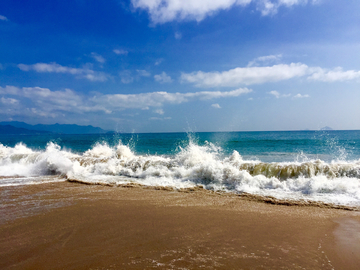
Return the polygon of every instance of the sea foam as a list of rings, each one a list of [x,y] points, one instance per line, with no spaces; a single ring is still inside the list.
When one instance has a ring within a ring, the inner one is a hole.
[[[75,180],[89,184],[106,184],[117,185],[131,183],[153,186],[169,186],[176,189],[191,187],[200,185],[207,189],[219,191],[240,193],[244,192],[264,196],[273,196],[280,199],[303,200],[312,200],[343,205],[360,206],[360,160],[348,161],[339,160],[328,162],[307,159],[302,162],[295,160],[291,162],[261,162],[257,160],[245,160],[236,150],[229,155],[224,155],[221,147],[208,142],[200,146],[191,140],[186,147],[179,147],[178,152],[172,156],[158,155],[138,155],[127,145],[122,144],[120,140],[117,145],[112,147],[105,143],[98,143],[82,154],[73,153],[52,142],[49,143],[44,151],[35,151],[20,143],[11,148],[0,144],[0,186],[41,183],[33,179],[41,179],[45,176],[57,176],[46,181],[57,181],[68,179]]]

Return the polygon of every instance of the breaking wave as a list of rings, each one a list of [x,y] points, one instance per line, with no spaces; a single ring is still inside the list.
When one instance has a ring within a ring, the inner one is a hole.
[[[348,161],[338,161],[325,162],[321,160],[314,160],[286,162],[261,162],[257,160],[245,160],[236,150],[229,155],[224,155],[221,148],[211,143],[207,143],[201,146],[191,141],[186,147],[179,147],[177,153],[171,156],[161,155],[137,155],[131,148],[120,141],[116,146],[112,147],[105,143],[98,143],[82,154],[73,153],[69,150],[63,149],[57,144],[50,142],[44,151],[35,151],[20,143],[13,147],[8,147],[0,144],[0,186],[32,184],[45,182],[70,180],[91,184],[101,184],[120,185],[130,183],[152,186],[171,187],[177,189],[194,187],[199,185],[211,190],[240,193],[244,192],[264,196],[272,196],[282,199],[318,201],[342,205],[360,206],[360,160]]]

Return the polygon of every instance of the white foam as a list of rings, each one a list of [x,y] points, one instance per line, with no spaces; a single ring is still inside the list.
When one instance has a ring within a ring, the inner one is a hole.
[[[180,148],[179,153],[173,156],[137,155],[127,146],[120,143],[113,148],[105,143],[99,143],[81,155],[75,154],[65,150],[53,143],[49,143],[45,151],[35,151],[28,148],[24,144],[19,144],[12,148],[0,145],[0,176],[25,176],[25,178],[53,175],[63,176],[71,179],[75,179],[92,184],[122,184],[130,182],[154,186],[170,186],[176,188],[191,187],[200,184],[209,189],[220,190],[231,192],[246,192],[255,194],[275,196],[279,198],[316,200],[341,204],[360,205],[360,160],[348,162],[344,161],[333,161],[329,163],[319,160],[310,160],[305,158],[291,162],[265,163],[258,161],[244,160],[240,154],[235,151],[229,156],[223,156],[222,149],[210,143],[200,146],[192,142],[185,148]],[[9,185],[12,181],[18,184],[22,181],[15,177],[11,178],[0,179],[0,185]]]

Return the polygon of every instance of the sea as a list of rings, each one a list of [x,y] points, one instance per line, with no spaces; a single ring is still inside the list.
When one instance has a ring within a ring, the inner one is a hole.
[[[174,191],[199,186],[212,191],[240,194],[252,194],[258,196],[268,196],[287,201],[307,201],[355,207],[360,207],[360,130],[342,131],[320,131],[232,132],[206,132],[119,134],[90,134],[68,135],[64,134],[28,135],[0,135],[0,187],[31,185],[37,185],[52,182],[73,181],[86,184],[118,186],[129,184],[158,187],[171,187]]]

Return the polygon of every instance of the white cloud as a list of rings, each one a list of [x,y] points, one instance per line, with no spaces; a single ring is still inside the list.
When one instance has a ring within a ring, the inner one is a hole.
[[[7,17],[6,17],[2,15],[0,15],[0,20],[4,21],[8,21]]]
[[[337,68],[333,70],[327,70],[319,68],[318,70],[311,75],[308,79],[310,80],[328,82],[343,81],[347,81],[351,80],[360,79],[360,71],[351,70],[345,71],[340,67]]]
[[[132,83],[134,81],[134,77],[132,76],[131,71],[127,70],[124,70],[119,73],[121,80],[122,83],[127,84]]]
[[[297,94],[293,97],[296,98],[306,98],[311,97],[307,94],[303,95],[299,94]]]
[[[145,70],[136,70],[139,76],[144,77],[148,77],[152,75],[147,71]]]
[[[314,4],[312,5],[319,4],[321,0],[257,0],[257,9],[260,11],[263,16],[272,15],[276,14],[277,13],[279,8],[282,6],[289,8],[298,5],[305,5],[309,3]]]
[[[208,100],[218,98],[235,97],[239,96],[243,94],[250,93],[252,90],[245,88],[241,88],[231,91],[206,91],[183,93],[154,92],[149,93],[133,94],[123,94],[105,95],[96,97],[96,102],[103,104],[109,108],[116,108],[120,109],[131,108],[138,108],[140,109],[148,107],[160,107],[166,104],[179,104],[191,101],[192,100]]]
[[[150,117],[149,120],[163,121],[164,120],[170,120],[173,118],[169,117],[165,117],[163,118],[157,117]]]
[[[128,53],[128,51],[121,49],[114,49],[113,52],[118,55],[127,55]]]
[[[164,114],[164,111],[162,109],[158,109],[154,111],[156,113],[162,115]]]
[[[6,104],[14,105],[19,103],[19,101],[15,99],[11,98],[5,98],[3,97],[0,99],[1,103]]]
[[[248,67],[262,65],[269,65],[271,63],[278,62],[282,58],[282,54],[279,54],[275,55],[271,55],[258,57],[254,59],[248,63]]]
[[[281,94],[277,91],[271,91],[268,93],[276,97],[277,98],[287,98],[291,97],[291,94]],[[294,99],[299,98],[307,98],[310,96],[306,94],[305,95],[297,94],[293,96]]]
[[[179,32],[175,32],[175,36],[174,34],[175,39],[179,39],[178,40],[182,38],[182,34]]]
[[[210,105],[214,108],[219,109],[222,107],[220,105],[216,103],[217,104],[214,104]]]
[[[310,67],[305,64],[299,63],[293,63],[289,64],[281,64],[270,66],[254,66],[240,67],[221,72],[206,72],[200,71],[189,73],[181,73],[181,82],[193,83],[197,87],[233,87],[241,85],[248,85],[282,81],[294,78],[298,78],[306,76],[309,81],[321,81],[326,82],[347,81],[356,80],[360,81],[360,70],[351,70],[345,71],[340,67],[331,70],[318,67]],[[280,59],[280,55],[270,55],[272,56],[259,57],[249,63],[250,64],[255,64],[260,61],[266,61]]]
[[[161,64],[162,63],[164,59],[160,58],[161,59],[156,60],[154,64],[155,66],[156,64],[156,66]]]
[[[49,63],[51,64],[43,63],[38,63],[31,65],[19,64],[17,67],[23,71],[34,71],[40,73],[63,73],[67,74],[76,75],[77,78],[83,78],[87,79],[91,81],[105,81],[108,79],[108,75],[102,72],[97,72],[87,67],[81,68],[75,68],[63,66],[56,63]]]
[[[12,86],[7,86],[4,88],[0,87],[0,95],[16,96],[18,101],[23,100],[25,101],[20,103],[25,105],[17,110],[16,114],[20,114],[21,112],[26,115],[29,111],[29,108],[33,108],[29,112],[41,116],[46,116],[45,115],[53,117],[58,111],[82,113],[87,112],[103,111],[107,113],[111,112],[104,107],[100,107],[98,104],[90,102],[84,97],[69,89],[66,89],[62,91],[52,91],[48,88],[32,87],[26,87],[20,88]]]
[[[273,95],[277,98],[281,97],[280,96],[280,93],[277,91],[270,91],[269,94]]]
[[[105,63],[106,59],[105,61],[105,58],[98,54],[94,52],[92,52],[91,55],[97,62],[101,63]]]
[[[276,14],[278,10],[281,6],[290,7],[298,5],[304,5],[310,2],[314,4],[318,3],[318,0],[243,0],[209,0],[205,1],[183,0],[131,0],[133,7],[146,10],[149,14],[152,22],[156,24],[159,23],[164,23],[176,20],[178,21],[187,20],[192,20],[201,21],[207,17],[212,15],[222,10],[230,9],[235,6],[246,6],[254,2],[263,16]]]
[[[166,74],[165,72],[160,73],[162,74],[154,75],[155,82],[156,81],[160,83],[171,83],[172,81],[171,77]]]
[[[166,104],[179,104],[199,100],[208,100],[220,98],[235,97],[251,92],[252,90],[245,88],[241,88],[230,91],[206,91],[182,93],[155,92],[136,94],[111,94],[107,95],[97,94],[93,96],[83,96],[69,89],[58,91],[52,91],[48,88],[30,87],[19,88],[14,86],[8,86],[4,87],[0,87],[0,94],[3,95],[2,102],[16,102],[16,100],[24,106],[14,111],[14,114],[22,114],[27,115],[30,107],[35,109],[30,111],[31,113],[51,117],[61,112],[69,112],[81,114],[88,112],[103,112],[108,114],[117,111],[128,109],[143,109],[156,108],[154,112],[161,115],[164,113],[161,107]]]
[[[136,72],[133,72],[129,70],[124,70],[120,72],[119,71],[119,75],[121,79],[121,81],[122,83],[127,84],[131,83],[135,80],[139,80],[142,77],[148,77],[152,75],[147,71],[145,70],[136,70]]]
[[[243,84],[248,85],[255,84],[259,84],[267,82],[276,82],[306,75],[310,71],[307,65],[299,63],[291,63],[290,65],[282,64],[264,67],[247,67],[243,68],[239,67],[228,71],[218,72],[204,72],[200,71],[191,73],[182,73],[181,77],[181,81],[195,84],[198,87],[234,87]]]

